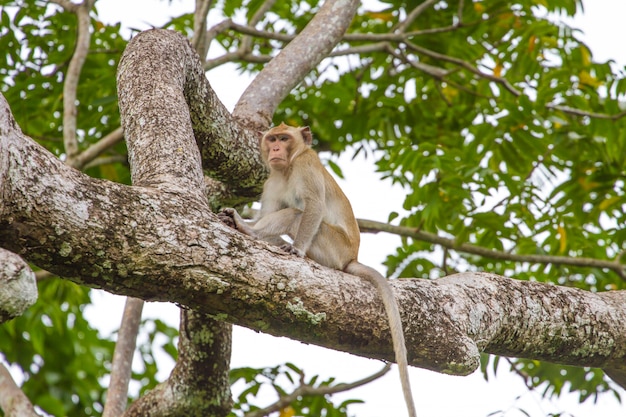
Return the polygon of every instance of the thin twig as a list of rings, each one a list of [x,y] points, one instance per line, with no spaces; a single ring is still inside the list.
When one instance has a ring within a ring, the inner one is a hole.
[[[82,169],[95,159],[106,150],[113,146],[124,138],[122,127],[119,127],[107,135],[73,158],[66,161],[67,164],[77,169]]]
[[[538,264],[543,264],[566,265],[580,267],[601,268],[605,268],[613,271],[621,278],[626,280],[626,266],[620,263],[618,258],[615,260],[606,260],[584,257],[574,257],[551,255],[527,254],[519,254],[503,252],[466,243],[458,244],[455,239],[446,238],[414,228],[400,226],[396,226],[385,223],[368,220],[358,219],[359,226],[363,232],[367,232],[374,233],[380,231],[407,237],[441,246],[448,249],[492,259],[516,262],[524,262]]]
[[[427,0],[422,3],[416,7],[407,15],[406,19],[398,24],[394,29],[399,32],[404,32],[407,27],[428,8],[438,2],[440,0]]]
[[[64,82],[63,93],[63,103],[64,107],[63,118],[63,132],[65,152],[69,161],[78,154],[78,142],[76,134],[77,126],[77,91],[80,75],[89,49],[90,41],[90,19],[89,14],[95,0],[85,0],[81,3],[75,4],[65,0],[51,0],[55,3],[61,5],[64,9],[76,14],[77,18],[77,38],[74,52],[70,61]]]
[[[391,366],[388,362],[381,370],[372,375],[352,383],[344,383],[333,386],[327,386],[315,387],[305,384],[301,377],[301,385],[290,394],[283,396],[275,403],[263,409],[255,411],[245,414],[245,417],[261,417],[269,415],[270,413],[279,411],[287,406],[294,401],[300,396],[323,395],[329,395],[350,390],[369,383],[385,375],[390,370]]]

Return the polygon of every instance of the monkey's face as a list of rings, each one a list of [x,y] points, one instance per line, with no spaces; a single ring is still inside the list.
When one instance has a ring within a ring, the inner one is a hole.
[[[290,158],[292,155],[295,139],[289,134],[284,133],[278,134],[268,134],[263,138],[262,149],[263,155],[269,166],[273,169],[283,170],[287,168],[290,162]]]

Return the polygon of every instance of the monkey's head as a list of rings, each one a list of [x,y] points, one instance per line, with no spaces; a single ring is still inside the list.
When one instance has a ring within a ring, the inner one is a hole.
[[[309,127],[294,127],[281,123],[280,125],[272,128],[265,133],[260,142],[260,148],[262,156],[266,164],[273,170],[283,170],[287,169],[295,157],[310,146],[312,142],[312,135]]]

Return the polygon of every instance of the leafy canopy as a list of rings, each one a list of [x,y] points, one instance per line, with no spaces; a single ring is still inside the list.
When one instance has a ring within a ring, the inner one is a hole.
[[[396,276],[432,278],[459,270],[484,270],[521,279],[533,279],[597,291],[625,288],[623,275],[605,267],[548,262],[546,256],[610,261],[620,257],[626,236],[624,179],[626,175],[626,124],[622,102],[626,84],[622,72],[607,62],[596,62],[577,32],[560,19],[581,9],[580,0],[521,0],[422,2],[388,0],[362,6],[346,38],[334,52],[292,92],[275,114],[275,120],[312,127],[320,150],[366,152],[376,149],[384,151],[376,162],[381,177],[403,186],[407,193],[402,209],[388,217],[396,223],[499,254],[520,256],[482,256],[463,250],[442,250],[432,242],[407,236],[387,260],[388,273]],[[53,415],[91,415],[100,413],[104,382],[112,352],[111,335],[99,335],[81,316],[90,299],[88,290],[51,278],[40,283],[40,302],[24,316],[0,327],[0,352],[24,370],[24,391],[41,407]],[[46,1],[2,1],[0,14],[0,87],[24,132],[63,159],[63,84],[76,41],[76,16]],[[127,39],[120,26],[100,22],[97,9],[91,11],[92,42],[81,74],[77,100],[79,146],[86,149],[119,126],[114,73]],[[249,54],[231,55],[240,70],[253,74],[311,19],[319,7],[315,0],[277,2],[256,26],[263,36],[250,37],[235,29],[218,32],[210,51],[234,52],[245,46]],[[580,392],[581,401],[612,389],[598,370],[581,369],[562,372],[562,368],[531,361],[513,361],[512,366],[533,386],[544,385],[546,395],[559,395],[567,381]],[[125,144],[117,143],[86,167],[88,175],[129,183]],[[263,5],[259,0],[218,1],[211,13],[245,24]],[[155,384],[156,367],[151,358],[152,344],[148,344],[144,351],[144,373],[135,375],[143,390]],[[166,25],[191,36],[193,16],[184,14]],[[242,399],[261,382],[252,383],[249,369],[232,374],[251,383]],[[172,356],[174,331],[159,323],[154,330],[167,335]],[[259,381],[279,371],[258,370]],[[207,69],[218,63],[209,59]]]

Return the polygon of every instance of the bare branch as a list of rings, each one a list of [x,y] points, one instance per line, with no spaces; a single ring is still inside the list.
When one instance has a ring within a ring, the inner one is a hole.
[[[69,161],[78,154],[78,141],[76,136],[77,116],[77,89],[81,71],[89,49],[90,41],[90,22],[89,13],[94,4],[95,0],[85,0],[79,4],[74,4],[68,1],[62,0],[53,1],[77,15],[77,36],[75,49],[69,64],[67,72],[65,76],[63,92],[63,103],[64,107],[63,120],[63,132],[65,152]]]
[[[438,2],[440,0],[426,0],[413,9],[407,16],[405,20],[399,23],[394,29],[398,32],[404,32],[407,27],[428,8]]]
[[[414,228],[399,226],[368,220],[358,219],[359,226],[363,232],[381,231],[407,237],[426,242],[439,245],[448,249],[492,259],[516,262],[524,262],[542,264],[567,265],[580,267],[603,268],[611,270],[623,279],[626,279],[626,266],[620,263],[618,258],[613,261],[582,257],[574,257],[550,255],[524,254],[518,254],[498,251],[466,243],[460,244],[453,239],[446,238]]]
[[[213,0],[196,0],[194,14],[194,31],[192,41],[192,45],[204,62],[205,59],[208,52],[210,41],[207,37],[207,21],[208,13],[213,4]]]
[[[336,0],[325,2],[319,11],[299,35],[282,50],[256,77],[243,94],[236,106],[233,113],[235,117],[260,130],[266,129],[269,125],[273,114],[278,105],[301,80],[324,59],[341,39],[353,18],[360,2],[356,0]]]
[[[79,170],[85,168],[86,166],[109,148],[121,141],[124,137],[122,128],[119,127],[80,153],[76,154],[74,158],[68,158],[66,161],[67,164]]]
[[[114,164],[118,163],[127,164],[128,160],[125,155],[113,155],[111,156],[103,157],[99,157],[84,165],[83,169],[87,169],[99,166],[106,165]]]
[[[249,27],[254,28],[262,19],[268,11],[269,11],[276,1],[277,0],[265,0],[263,3],[251,18],[248,23]],[[252,38],[249,36],[244,36],[241,42],[240,50],[247,52],[251,51]]]
[[[3,411],[5,416],[28,417],[39,417],[30,401],[21,389],[16,384],[5,365],[0,362],[0,407]]]
[[[116,417],[121,416],[126,408],[128,397],[128,388],[130,380],[132,367],[132,361],[136,345],[136,341],[140,323],[144,301],[136,298],[127,297],[123,316],[114,353],[110,378],[109,389],[108,389],[103,413],[102,417]]]
[[[295,401],[301,396],[324,395],[330,395],[351,390],[358,387],[365,385],[385,375],[391,368],[391,364],[386,364],[381,370],[367,377],[352,383],[343,383],[332,386],[326,386],[314,387],[301,381],[301,385],[290,394],[283,396],[275,403],[265,408],[245,414],[245,417],[263,417],[275,412],[279,411]]]

